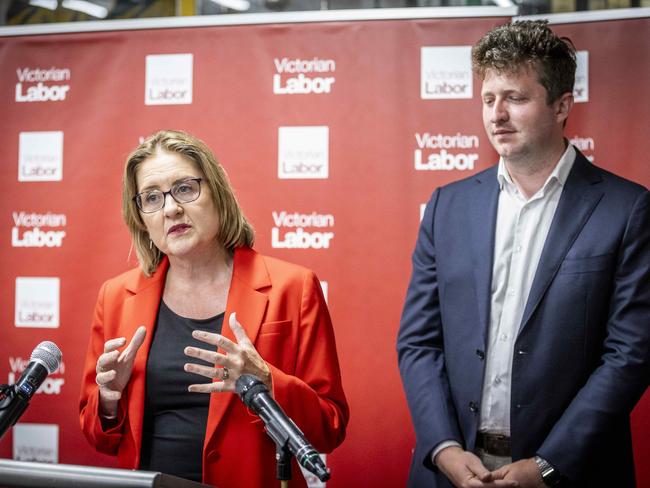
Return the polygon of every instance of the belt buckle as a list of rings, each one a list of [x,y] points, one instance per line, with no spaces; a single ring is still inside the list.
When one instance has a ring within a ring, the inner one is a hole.
[[[485,433],[481,434],[483,442],[483,446],[487,453],[498,456],[511,456],[510,443],[510,439],[508,436],[501,434],[493,434]]]

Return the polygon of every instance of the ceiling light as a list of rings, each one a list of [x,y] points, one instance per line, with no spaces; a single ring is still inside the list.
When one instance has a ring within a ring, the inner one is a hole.
[[[232,10],[241,11],[246,11],[250,9],[250,1],[246,0],[210,0],[214,3]]]
[[[28,5],[32,6],[39,7],[54,11],[57,7],[57,0],[30,0]]]
[[[93,17],[98,18],[106,18],[108,14],[108,9],[104,7],[85,0],[63,0],[61,7],[85,13]]]

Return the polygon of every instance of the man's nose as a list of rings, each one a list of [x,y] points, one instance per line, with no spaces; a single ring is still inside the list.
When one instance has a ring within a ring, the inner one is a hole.
[[[505,103],[501,100],[495,100],[491,108],[490,117],[490,121],[493,123],[499,123],[507,121],[509,118],[508,112],[506,108]]]

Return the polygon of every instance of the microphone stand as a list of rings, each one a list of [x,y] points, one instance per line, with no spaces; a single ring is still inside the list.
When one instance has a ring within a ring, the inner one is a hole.
[[[281,488],[288,488],[288,481],[291,480],[292,475],[291,462],[292,456],[286,442],[284,445],[276,444],[276,478],[281,482],[280,484]]]
[[[318,453],[309,443],[296,425],[268,395],[268,388],[257,377],[250,375],[242,375],[237,380],[237,392],[243,403],[261,417],[264,422],[264,429],[275,443],[276,447],[276,478],[281,481],[281,488],[288,488],[288,482],[291,478],[291,461],[294,449],[298,462],[307,470],[315,474],[322,481],[329,479],[329,471],[319,457]],[[255,404],[254,399],[258,396],[259,405]]]

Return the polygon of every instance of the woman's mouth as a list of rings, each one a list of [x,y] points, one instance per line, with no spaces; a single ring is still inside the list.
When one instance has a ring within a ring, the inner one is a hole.
[[[188,224],[176,224],[169,229],[167,234],[169,235],[176,234],[181,234],[191,228]]]

